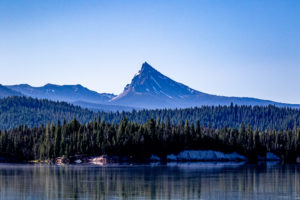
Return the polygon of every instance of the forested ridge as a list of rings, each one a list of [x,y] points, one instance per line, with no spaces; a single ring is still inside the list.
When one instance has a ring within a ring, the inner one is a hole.
[[[70,121],[75,118],[81,122],[86,123],[94,119],[96,115],[95,113],[89,110],[63,102],[57,102],[46,100],[40,100],[28,97],[10,97],[6,98],[0,99],[0,129],[9,129],[17,127],[20,125],[25,125],[29,127],[34,127],[52,122],[56,122],[59,120],[63,120]]]
[[[213,128],[224,128],[225,126],[235,128],[239,128],[242,123],[251,125],[255,129],[263,130],[270,129],[292,129],[295,123],[300,126],[300,109],[284,108],[280,108],[272,105],[266,106],[240,106],[232,104],[228,106],[206,106],[182,109],[169,109],[147,110],[129,112],[113,113],[99,113],[102,119],[108,122],[115,123],[119,123],[121,119],[125,117],[130,121],[141,123],[145,123],[149,118],[158,119],[165,122],[169,119],[171,123],[175,125],[187,120],[191,123],[195,123],[199,121],[201,125]]]
[[[1,131],[0,138],[0,154],[9,155],[24,161],[33,160],[50,160],[61,156],[68,157],[76,155],[82,155],[97,156],[105,154],[129,157],[138,160],[145,161],[153,154],[164,158],[171,153],[177,153],[183,150],[203,150],[207,149],[225,152],[237,152],[245,156],[250,160],[256,160],[258,155],[264,156],[268,152],[272,152],[279,156],[284,160],[290,162],[295,162],[300,152],[300,129],[295,125],[293,129],[279,130],[268,130],[262,131],[246,126],[242,123],[239,129],[226,127],[217,129],[201,126],[199,121],[195,125],[187,120],[183,123],[176,125],[172,125],[168,119],[166,122],[150,119],[145,124],[132,123],[125,118],[118,124],[111,124],[99,119],[85,124],[81,124],[75,119],[68,123],[65,120],[63,123],[59,122],[33,128],[29,128],[24,126],[6,131]]]
[[[251,160],[255,160],[259,154],[263,156],[266,152],[273,152],[286,161],[295,161],[296,157],[300,156],[300,131],[299,127],[300,113],[299,109],[279,108],[270,105],[266,107],[253,106],[206,106],[199,108],[179,109],[145,110],[129,112],[118,112],[114,113],[94,112],[66,103],[22,97],[10,97],[0,100],[0,124],[1,128],[0,141],[0,153],[13,156],[21,160],[49,160],[62,156],[68,157],[76,155],[86,155],[95,156],[105,154],[131,157],[137,160],[145,160],[153,154],[165,158],[167,154],[176,153],[188,149],[193,150],[204,149],[217,150],[225,152],[237,152],[246,156]]]
[[[23,97],[9,97],[0,100],[0,130],[9,129],[17,127],[20,125],[26,125],[29,127],[35,127],[42,124],[46,125],[48,123],[66,120],[68,122],[75,118],[81,123],[86,123],[99,118],[107,122],[117,125],[125,116],[129,121],[141,124],[152,118],[153,119],[165,122],[169,119],[171,125],[177,125],[187,120],[195,125],[198,120],[201,125],[212,128],[224,128],[225,126],[233,128],[239,128],[242,122],[247,125],[249,124],[254,129],[258,129],[262,131],[267,130],[293,129],[294,125],[300,126],[300,109],[281,108],[270,105],[265,107],[261,106],[239,106],[235,105],[223,106],[205,106],[198,108],[175,109],[144,110],[128,112],[93,112],[89,110],[63,102],[55,102],[47,100],[41,100]]]

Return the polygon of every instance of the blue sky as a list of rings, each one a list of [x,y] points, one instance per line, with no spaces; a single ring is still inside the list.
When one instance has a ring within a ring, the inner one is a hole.
[[[80,84],[99,92],[111,92],[119,94],[145,61],[169,77],[200,91],[214,94],[230,96],[246,96],[300,104],[300,1],[254,0],[249,1],[229,0],[209,0],[181,1],[177,0],[163,1],[96,1],[74,0],[70,1],[54,0],[13,0],[0,0],[0,84],[7,84],[28,83],[35,86],[40,86],[47,83],[62,84]]]

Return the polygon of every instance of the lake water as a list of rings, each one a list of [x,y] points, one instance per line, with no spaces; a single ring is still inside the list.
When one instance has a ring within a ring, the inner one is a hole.
[[[165,165],[144,165],[134,166],[128,165],[102,166],[59,166],[37,165],[22,165],[0,164],[0,198],[7,200],[27,199],[26,200],[55,199],[179,199],[207,199],[211,200],[218,199],[261,199],[265,200],[272,199],[300,199],[300,166],[294,165],[280,165],[273,163],[255,165],[232,163],[191,163],[177,164],[176,163]]]

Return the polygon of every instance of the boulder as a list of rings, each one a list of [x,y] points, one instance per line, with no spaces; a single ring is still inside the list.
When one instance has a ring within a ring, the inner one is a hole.
[[[173,154],[169,154],[171,155],[167,155],[167,160],[172,161],[177,161],[177,156]]]
[[[171,154],[167,156],[167,160],[172,161],[244,161],[248,159],[246,157],[235,152],[233,153],[225,153],[217,151],[207,150],[185,150],[176,155],[172,154]]]
[[[257,160],[260,161],[279,161],[281,160],[280,157],[279,157],[273,153],[271,152],[267,152],[265,156],[258,155]]]
[[[121,159],[117,156],[113,156],[101,155],[103,156],[89,158],[88,161],[89,163],[97,165],[103,165],[113,163],[119,162],[120,160]]]
[[[61,157],[59,157],[55,159],[55,164],[59,165],[68,164],[70,163],[70,160],[67,158]]]
[[[151,161],[161,161],[161,158],[155,155],[151,155],[150,160]]]
[[[279,157],[273,153],[269,152],[267,152],[266,156],[266,160],[273,161],[277,161],[281,160],[280,157]]]

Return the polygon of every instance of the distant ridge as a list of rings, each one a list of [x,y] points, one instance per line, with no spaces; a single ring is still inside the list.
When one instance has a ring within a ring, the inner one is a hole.
[[[27,84],[21,84],[15,85],[6,86],[7,89],[14,91],[21,95],[41,99],[46,99],[54,101],[61,101],[71,103],[75,105],[79,105],[79,106],[93,110],[113,111],[120,110],[125,110],[129,112],[130,108],[121,106],[117,107],[116,106],[106,105],[111,98],[115,97],[115,94],[102,93],[98,93],[94,91],[88,89],[79,84],[75,85],[61,85],[63,86],[52,84],[47,84],[41,87],[33,87]],[[17,96],[15,95],[7,95],[10,96]]]
[[[130,84],[125,87],[123,92],[117,96],[113,94],[103,93],[98,93],[80,85],[61,85],[47,84],[41,87],[33,87],[27,84],[14,85],[6,86],[0,85],[0,98],[11,96],[24,96],[42,99],[46,99],[56,101],[62,101],[93,110],[114,111],[131,111],[134,109],[140,110],[141,109],[186,108],[206,106],[229,105],[232,103],[238,105],[253,105],[264,106],[273,105],[279,107],[300,108],[300,105],[296,104],[292,104],[282,103],[254,98],[242,97],[230,97],[213,95],[204,93],[191,88],[181,83],[175,81],[164,75],[155,69],[149,64],[145,62],[138,73],[133,78]]]
[[[14,90],[8,88],[0,84],[0,98],[2,98],[12,96],[22,96],[22,95],[21,93]]]
[[[77,85],[62,85],[46,84],[45,86],[39,87],[33,87],[27,84],[19,84],[21,85],[17,85],[5,86],[8,88],[23,94],[27,96],[43,99],[46,99],[58,101],[67,101],[65,102],[81,101],[93,103],[102,103],[106,102],[112,98],[116,96],[112,94],[103,93],[101,94],[94,91],[88,89],[79,84]]]

